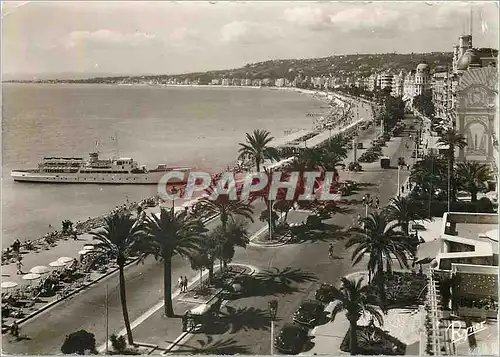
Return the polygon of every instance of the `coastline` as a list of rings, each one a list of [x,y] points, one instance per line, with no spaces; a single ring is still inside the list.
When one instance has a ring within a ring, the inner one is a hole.
[[[23,243],[29,241],[33,242],[45,240],[48,236],[58,237],[62,228],[57,224],[52,223],[52,227],[49,228],[49,232],[46,228],[40,227],[40,230],[36,228],[32,230],[33,235],[20,235],[12,236],[7,239],[4,236],[2,249],[9,247],[16,237]],[[95,222],[102,221],[102,217],[109,215],[115,205],[110,203],[109,209],[97,214],[90,214],[90,218],[87,210],[82,210],[78,216],[74,217],[65,217],[60,215],[62,220],[68,218],[75,222],[74,226],[78,231],[79,234],[89,231],[83,227],[91,226],[95,229]],[[295,88],[256,87],[236,86],[229,86],[223,88],[241,88],[262,89],[275,90],[291,92],[295,92],[312,97],[320,101],[320,103],[325,101],[325,96],[319,96],[317,91],[299,89]],[[282,139],[290,135],[282,131],[270,133],[277,139]],[[310,118],[306,118],[306,112],[304,107],[299,114],[304,116],[305,120],[313,122]],[[235,153],[233,161],[227,163],[227,166],[232,167],[236,160],[237,153]],[[210,88],[218,88],[222,86],[207,86]],[[182,202],[176,202],[176,206],[184,204]],[[141,199],[136,198],[135,201],[140,203]],[[41,231],[45,233],[33,233],[36,231]],[[179,87],[191,87],[189,86],[179,85]],[[149,194],[144,200],[151,198]],[[208,87],[206,86],[196,86],[199,87]]]

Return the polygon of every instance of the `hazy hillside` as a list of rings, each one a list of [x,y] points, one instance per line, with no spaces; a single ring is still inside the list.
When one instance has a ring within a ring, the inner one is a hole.
[[[377,72],[386,71],[397,73],[411,70],[424,60],[431,65],[431,67],[452,65],[452,52],[434,52],[432,53],[420,53],[400,54],[396,53],[376,54],[362,54],[340,55],[321,58],[307,59],[290,59],[272,60],[255,63],[250,63],[241,68],[172,75],[167,75],[119,76],[113,75],[107,76],[86,74],[88,79],[84,79],[80,76],[76,76],[69,80],[67,76],[51,77],[59,82],[78,82],[109,83],[122,81],[133,82],[140,82],[146,80],[155,80],[160,81],[166,78],[179,78],[193,80],[201,79],[201,83],[208,83],[211,79],[220,78],[248,78],[255,79],[272,78],[294,78],[300,71],[305,76],[312,76],[331,75],[340,77],[353,76],[365,77]]]

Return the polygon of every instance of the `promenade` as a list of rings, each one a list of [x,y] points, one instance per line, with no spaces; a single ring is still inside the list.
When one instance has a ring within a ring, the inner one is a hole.
[[[296,283],[292,292],[278,295],[279,306],[277,329],[288,320],[302,300],[312,296],[321,281],[338,281],[342,276],[352,272],[350,253],[344,249],[340,230],[353,224],[357,213],[364,213],[364,208],[359,205],[351,205],[352,212],[347,215],[336,215],[328,222],[338,227],[339,233],[328,238],[287,245],[276,248],[265,248],[252,245],[244,249],[237,248],[233,262],[251,265],[263,270],[274,268],[283,271],[290,267],[304,274],[311,274],[315,279]],[[115,273],[79,293],[22,324],[22,332],[31,339],[12,343],[8,335],[3,337],[4,352],[16,354],[57,354],[66,334],[82,329],[95,333],[99,347],[105,342],[106,331],[104,327],[106,306],[106,285],[108,289],[108,333],[119,332],[123,329],[117,277]],[[163,334],[156,343],[167,349],[178,336],[180,320],[163,318],[160,312],[151,313],[152,309],[162,303],[163,269],[162,264],[148,258],[143,264],[132,264],[126,269],[127,295],[130,318],[135,324],[134,331],[137,341],[146,340],[148,336]],[[241,312],[232,323],[245,325],[211,336],[213,343],[231,338],[239,345],[244,344],[251,354],[269,354],[269,333],[265,327],[246,326],[255,316],[255,311],[266,311],[269,296],[263,294],[259,296],[250,296],[236,300],[227,305]],[[366,183],[366,188],[348,199],[359,199],[365,192],[380,196],[382,206],[397,192],[397,170],[381,170],[379,165],[363,166],[365,171],[358,173],[340,171],[341,180],[350,179]],[[185,259],[175,256],[172,269],[174,281],[179,276],[188,276],[192,284],[196,284],[199,273],[192,271]],[[403,154],[407,138],[396,138],[387,145],[393,161]],[[252,236],[266,225],[257,218],[264,207],[264,203],[258,200],[255,204],[255,221],[247,227]],[[199,348],[198,339],[209,338],[203,335],[196,335],[196,339],[185,341],[177,348]],[[327,246],[332,241],[340,259],[328,260],[327,255]],[[301,222],[308,213],[290,212],[289,223]],[[374,135],[373,128],[361,133],[359,140],[369,143]],[[174,299],[176,313],[185,311],[184,303]],[[215,220],[206,225],[211,230],[219,221]],[[82,239],[75,248],[74,252],[81,248]],[[43,260],[45,264],[51,261],[51,257]],[[365,269],[362,261],[358,269]],[[245,312],[251,307],[253,312]],[[175,204],[182,205],[182,201]]]

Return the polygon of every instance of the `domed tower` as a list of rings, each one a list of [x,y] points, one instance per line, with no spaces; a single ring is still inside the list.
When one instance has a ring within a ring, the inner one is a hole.
[[[472,35],[461,35],[459,38],[459,57],[462,57],[465,53],[467,50],[472,48]]]
[[[427,63],[423,62],[418,65],[416,69],[415,78],[415,95],[420,95],[426,91],[429,90],[430,86],[430,67]]]
[[[468,70],[470,66],[471,67],[480,66],[481,64],[480,57],[479,57],[474,49],[470,48],[471,49],[467,49],[463,55],[459,60],[457,64],[457,70],[458,72],[462,72]]]

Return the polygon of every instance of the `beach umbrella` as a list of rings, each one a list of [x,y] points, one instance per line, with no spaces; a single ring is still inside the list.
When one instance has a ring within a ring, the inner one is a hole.
[[[50,263],[49,262],[49,266],[57,268],[60,267],[66,266],[69,263],[65,263],[58,260],[57,260],[55,261],[54,261]]]
[[[82,250],[77,253],[80,255],[84,255],[90,252],[89,250]]]
[[[72,262],[74,258],[68,257],[61,257],[57,260],[64,263],[68,263]]]
[[[48,267],[44,266],[36,266],[30,269],[30,271],[31,273],[36,274],[45,274],[51,271],[50,270]]]
[[[23,280],[27,280],[30,281],[35,280],[40,278],[42,276],[39,274],[33,273],[29,273],[22,276]]]
[[[5,289],[3,288],[8,289],[18,286],[18,283],[7,281],[5,281],[1,283],[1,288],[3,289]]]
[[[83,250],[85,250],[89,251],[94,249],[95,247],[92,245],[84,245]]]

